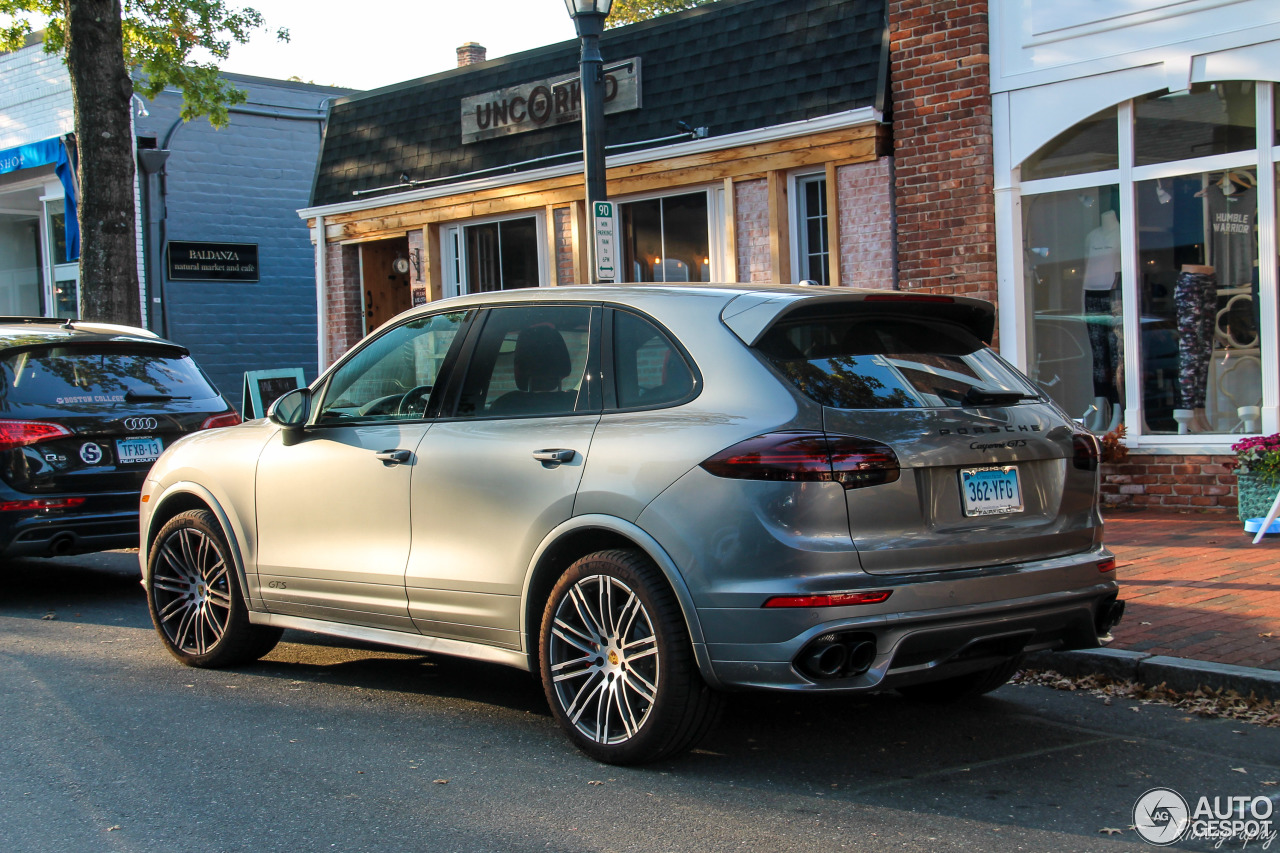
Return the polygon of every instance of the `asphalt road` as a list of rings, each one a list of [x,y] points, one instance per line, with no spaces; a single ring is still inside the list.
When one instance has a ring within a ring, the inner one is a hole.
[[[833,699],[738,695],[703,748],[675,760],[634,770],[602,766],[578,754],[558,731],[531,676],[505,668],[332,642],[292,632],[264,662],[234,671],[183,668],[163,650],[148,620],[133,553],[74,558],[12,561],[0,567],[0,841],[5,851],[518,851],[1072,851],[1152,849],[1131,829],[1133,804],[1148,788],[1167,786],[1186,796],[1276,796],[1280,779],[1280,730],[1187,716],[1178,710],[1027,686],[1008,686],[968,706],[936,707],[913,704],[894,695]],[[1197,841],[1173,849],[1212,849]]]

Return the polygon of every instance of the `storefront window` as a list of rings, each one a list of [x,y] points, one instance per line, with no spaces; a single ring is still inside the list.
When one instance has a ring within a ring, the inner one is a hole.
[[[710,282],[710,261],[707,194],[702,192],[620,204],[624,259],[621,272],[623,282]]]
[[[53,268],[53,284],[52,291],[54,316],[71,319],[78,319],[78,300],[79,268],[78,259],[68,259],[68,248],[65,232],[65,202],[59,199],[46,202],[46,230],[49,237],[50,262]]]
[[[465,277],[467,286],[464,292],[475,293],[539,286],[539,255],[536,217],[526,217],[465,227],[466,260]]]
[[[1256,110],[1255,103],[1255,85],[1251,80],[1197,84],[1188,91],[1152,94],[1135,100],[1135,164],[1144,165],[1249,150],[1255,147]]]
[[[1258,305],[1257,179],[1255,170],[1238,169],[1194,174],[1138,183],[1140,294],[1144,327],[1142,361],[1145,396],[1143,410],[1148,433],[1231,432],[1240,423],[1240,407],[1261,405]]]
[[[1060,177],[1118,168],[1117,110],[1114,106],[1099,112],[1057,136],[1021,165],[1022,180],[1035,180]]]
[[[1094,430],[1103,433],[1119,423],[1123,407],[1123,300],[1118,187],[1110,185],[1030,196],[1023,202],[1024,268],[1030,316],[1029,373],[1039,386],[1068,412]]]

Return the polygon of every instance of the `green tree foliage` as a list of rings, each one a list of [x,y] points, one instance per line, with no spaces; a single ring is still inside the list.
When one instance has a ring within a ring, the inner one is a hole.
[[[137,93],[152,99],[168,85],[183,92],[182,118],[187,120],[206,115],[214,126],[223,127],[228,123],[227,107],[243,102],[247,95],[219,77],[218,63],[226,59],[233,44],[246,43],[256,31],[266,28],[262,14],[251,8],[238,9],[220,0],[123,0],[121,19],[123,34],[123,59],[126,68],[137,68],[142,77],[134,82]],[[50,53],[61,53],[67,45],[66,0],[0,0],[0,14],[8,17],[0,22],[0,50],[12,51],[22,47],[34,21],[45,30],[44,49]],[[287,29],[276,30],[277,39],[288,41]],[[208,54],[212,60],[196,61],[195,53]]]
[[[715,0],[615,0],[606,24],[609,28],[646,20],[670,13],[682,11],[706,4]]]

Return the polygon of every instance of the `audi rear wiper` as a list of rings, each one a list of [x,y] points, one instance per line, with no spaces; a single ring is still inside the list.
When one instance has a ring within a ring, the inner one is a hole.
[[[190,395],[175,395],[157,392],[153,393],[139,392],[132,390],[126,391],[125,400],[130,402],[139,401],[157,401],[162,402],[177,399],[191,399]]]

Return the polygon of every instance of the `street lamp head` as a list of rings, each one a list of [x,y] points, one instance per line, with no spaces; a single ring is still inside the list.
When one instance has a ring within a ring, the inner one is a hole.
[[[613,0],[565,0],[568,13],[575,20],[581,15],[605,17],[610,13]]]

